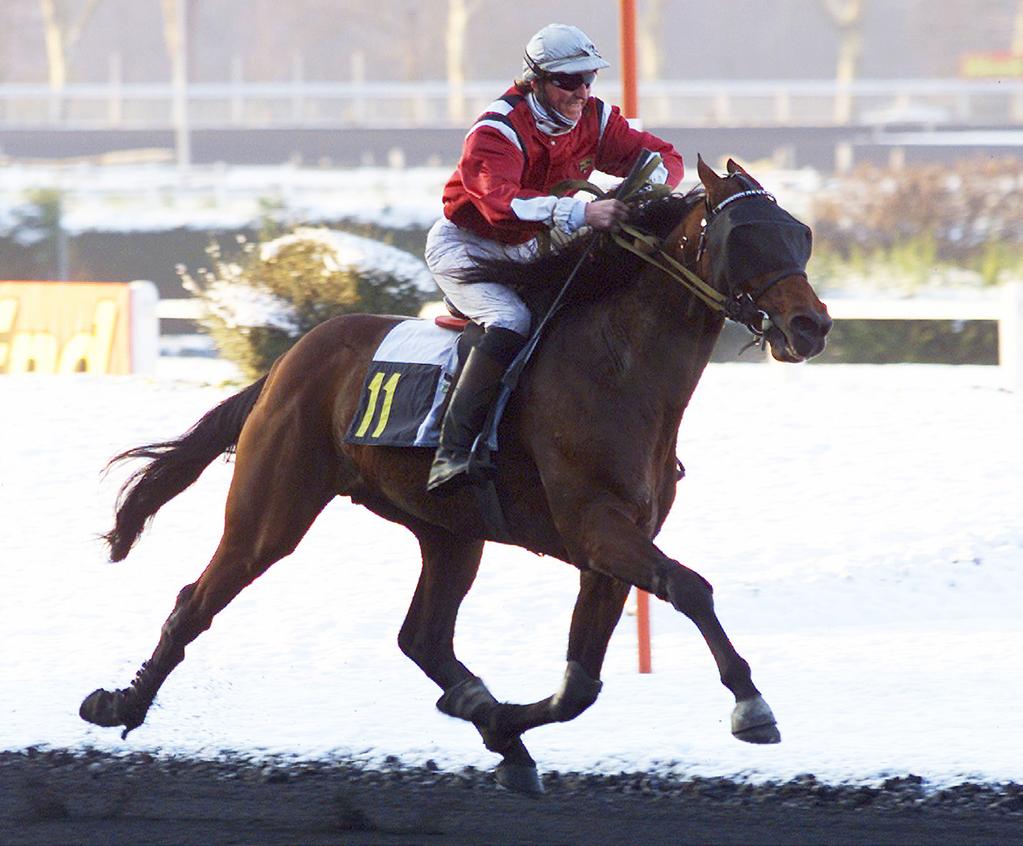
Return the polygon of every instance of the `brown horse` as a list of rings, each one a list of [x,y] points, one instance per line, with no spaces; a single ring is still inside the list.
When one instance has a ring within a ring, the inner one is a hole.
[[[236,464],[227,502],[224,534],[212,559],[197,581],[182,588],[153,653],[127,689],[94,691],[79,711],[88,722],[131,730],[141,725],[163,681],[184,658],[185,648],[241,590],[296,547],[319,513],[335,496],[345,496],[415,533],[422,550],[422,572],[397,644],[443,691],[437,705],[442,712],[474,723],[489,750],[503,756],[495,774],[500,784],[525,793],[543,792],[534,763],[520,737],[527,729],[576,717],[597,699],[604,653],[633,585],[669,602],[693,621],[707,642],[723,683],[736,696],[731,731],[740,740],[764,744],[780,740],[773,715],[751,680],[750,668],[733,647],[714,612],[711,586],[701,575],[665,555],[652,543],[672,506],[678,474],[675,451],[680,421],[725,320],[664,271],[609,243],[589,252],[573,245],[533,265],[505,266],[506,275],[526,280],[565,278],[577,263],[576,295],[549,325],[538,354],[528,365],[501,421],[496,486],[508,533],[516,545],[569,562],[580,570],[580,588],[569,631],[566,674],[561,689],[542,701],[526,705],[500,703],[454,653],[453,640],[457,612],[476,575],[485,541],[494,538],[470,486],[445,495],[426,492],[430,449],[356,446],[344,442],[373,352],[400,318],[358,314],[332,319],[305,335],[263,378],[213,409],[179,440],[139,447],[117,457],[151,459],[126,482],[109,540],[112,560],[123,560],[157,509],[189,486],[218,455],[236,448]],[[716,227],[725,207],[755,209],[776,204],[746,172],[729,160],[726,177],[699,161],[700,186],[688,195],[651,200],[632,219],[660,237],[664,252],[705,280],[725,280],[726,308],[759,331],[761,316],[770,321],[763,334],[777,360],[800,361],[821,352],[831,321],[800,266],[761,267],[740,250],[729,256]],[[741,232],[770,252],[784,231],[753,216]],[[799,233],[809,254],[809,231],[789,217]]]

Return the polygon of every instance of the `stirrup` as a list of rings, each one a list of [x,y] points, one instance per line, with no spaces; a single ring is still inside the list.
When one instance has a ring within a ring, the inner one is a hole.
[[[477,436],[471,449],[467,451],[440,446],[431,466],[427,486],[427,491],[432,491],[457,480],[463,484],[485,481],[493,478],[496,468],[491,458],[491,453],[482,434]]]

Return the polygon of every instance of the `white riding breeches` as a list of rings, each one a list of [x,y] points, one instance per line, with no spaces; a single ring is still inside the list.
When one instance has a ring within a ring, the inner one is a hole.
[[[436,282],[450,302],[466,316],[488,328],[496,326],[506,328],[524,336],[529,336],[531,317],[528,308],[515,292],[501,284],[483,281],[466,283],[461,280],[460,275],[474,266],[474,259],[483,258],[508,259],[521,262],[529,261],[538,255],[538,245],[535,239],[519,245],[510,245],[484,238],[470,231],[457,226],[444,217],[433,225],[428,234],[424,256],[426,263]]]

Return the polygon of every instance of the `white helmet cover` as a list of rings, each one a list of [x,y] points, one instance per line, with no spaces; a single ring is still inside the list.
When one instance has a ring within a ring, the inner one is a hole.
[[[587,35],[575,26],[553,23],[544,27],[531,38],[526,47],[523,65],[523,79],[529,81],[544,73],[576,73],[599,70],[609,67]]]

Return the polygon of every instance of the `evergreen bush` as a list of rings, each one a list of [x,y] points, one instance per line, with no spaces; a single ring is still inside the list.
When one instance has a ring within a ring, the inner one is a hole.
[[[62,227],[64,200],[62,193],[56,189],[41,188],[26,191],[23,203],[8,211],[9,218],[3,240],[10,240],[12,249],[1,249],[0,253],[4,256],[4,278],[59,279],[67,272],[67,258],[68,238]]]
[[[366,238],[320,228],[301,227],[288,234],[260,244],[241,240],[239,254],[229,260],[214,243],[208,250],[212,265],[193,274],[179,267],[183,286],[202,300],[206,311],[200,325],[213,339],[222,356],[236,363],[248,378],[258,378],[305,333],[326,320],[339,315],[358,312],[416,315],[426,301],[438,298],[437,288],[423,262],[410,254]]]

